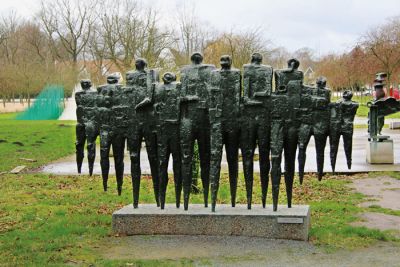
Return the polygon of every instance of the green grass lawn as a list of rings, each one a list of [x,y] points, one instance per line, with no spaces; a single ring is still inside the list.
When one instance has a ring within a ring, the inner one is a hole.
[[[9,171],[15,167],[20,165],[24,165],[30,168],[38,167],[48,162],[74,153],[74,138],[75,128],[73,122],[47,121],[27,121],[13,120],[15,113],[8,113],[6,114],[0,114],[0,149],[1,153],[0,158],[0,172]],[[34,160],[34,162],[25,160],[26,159]]]
[[[131,179],[126,175],[122,195],[117,197],[115,177],[111,175],[109,192],[102,192],[101,176],[58,176],[36,173],[23,173],[18,175],[6,174],[0,175],[0,265],[27,266],[57,266],[71,264],[106,266],[121,266],[129,262],[138,266],[175,265],[172,261],[137,260],[121,261],[103,259],[97,248],[107,246],[107,239],[116,238],[111,232],[111,215],[113,211],[131,202]],[[374,208],[361,208],[356,205],[364,198],[361,194],[354,193],[347,186],[355,176],[326,175],[321,183],[313,176],[307,175],[303,186],[299,186],[297,180],[294,190],[294,204],[310,204],[312,211],[312,222],[310,236],[311,242],[329,250],[340,248],[351,249],[368,245],[379,240],[394,240],[390,233],[359,227],[353,227],[348,224],[357,219],[357,213]],[[73,153],[74,147],[73,127],[71,123],[63,126],[58,121],[39,121],[35,122],[13,121],[2,116],[0,118],[0,138],[8,141],[0,144],[1,149],[0,160],[2,170],[9,170],[13,167],[22,163],[19,158],[22,157],[17,150],[24,149],[24,157],[36,158],[38,162],[30,163],[29,168],[35,168],[51,160]],[[140,203],[154,203],[150,177],[142,177]],[[229,203],[229,182],[225,173],[221,179],[219,203]],[[246,203],[243,174],[240,174],[237,199],[239,203]],[[260,203],[259,177],[255,175],[254,202]],[[167,202],[174,203],[172,176],[168,188]],[[191,196],[191,203],[202,203],[202,194]],[[285,203],[284,185],[281,185],[280,203]],[[181,265],[191,265],[191,259],[179,261]],[[39,140],[46,140],[42,145],[32,146]],[[14,141],[23,142],[24,146],[12,145]],[[268,203],[272,203],[269,191]]]

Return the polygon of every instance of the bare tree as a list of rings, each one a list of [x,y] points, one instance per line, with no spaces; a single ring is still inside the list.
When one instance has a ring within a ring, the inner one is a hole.
[[[215,34],[210,25],[200,19],[196,14],[196,10],[195,5],[191,2],[187,2],[183,1],[181,6],[177,6],[176,11],[177,13],[176,22],[178,26],[178,30],[174,32],[175,38],[174,46],[170,46],[170,51],[172,55],[174,62],[179,66],[190,63],[190,57],[193,52],[198,51],[202,52],[210,41],[214,40]]]
[[[382,69],[382,71],[386,72],[388,76],[387,78],[389,87],[391,81],[392,75],[395,71],[399,69],[400,65],[400,17],[396,17],[391,19],[386,23],[373,29],[366,33],[361,42],[362,46],[368,51],[376,58],[378,63]]]
[[[2,18],[0,22],[1,44],[0,42],[1,48],[1,52],[4,60],[8,63],[15,63],[16,59],[16,55],[19,47],[21,43],[19,42],[20,35],[16,34],[21,23],[19,18],[17,17],[16,13],[12,12],[7,16]]]
[[[286,68],[287,66],[287,62],[288,60],[291,56],[290,52],[284,47],[278,47],[271,49],[271,50],[269,54],[269,61],[271,62],[270,64],[275,68],[279,69]]]
[[[96,2],[92,1],[66,0],[42,0],[41,5],[41,10],[38,16],[43,28],[48,35],[52,42],[52,47],[56,55],[61,58],[57,44],[59,42],[68,54],[70,60],[75,64],[76,64],[81,53],[84,49],[89,40],[90,33],[91,33],[94,20],[94,12]]]
[[[255,28],[257,29],[252,29],[227,33],[223,33],[219,35],[213,40],[208,42],[204,50],[205,60],[210,63],[217,65],[219,64],[219,60],[221,55],[227,54],[231,56],[233,65],[238,68],[240,68],[245,64],[249,62],[251,54],[255,52],[258,52],[264,55],[265,61],[267,61],[270,53],[269,45],[269,41],[264,39],[261,32],[260,28]]]

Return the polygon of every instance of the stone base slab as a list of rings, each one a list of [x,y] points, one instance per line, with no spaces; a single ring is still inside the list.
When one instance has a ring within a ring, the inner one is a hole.
[[[388,140],[378,141],[371,141],[367,142],[367,148],[366,159],[368,163],[373,164],[394,164],[394,153],[393,140],[391,139],[386,139]]]
[[[278,211],[273,212],[272,206],[268,206],[264,209],[259,205],[253,205],[251,210],[247,210],[247,205],[237,205],[234,209],[229,205],[217,205],[216,212],[211,212],[211,209],[199,204],[191,204],[188,211],[184,211],[183,207],[177,209],[174,204],[168,204],[163,211],[154,204],[141,204],[138,209],[133,209],[133,205],[128,205],[113,213],[112,218],[112,226],[115,233],[123,235],[184,235],[245,236],[265,237],[271,239],[281,239],[302,240],[307,241],[310,224],[310,207],[306,205],[296,205],[291,208],[282,205],[278,207]]]

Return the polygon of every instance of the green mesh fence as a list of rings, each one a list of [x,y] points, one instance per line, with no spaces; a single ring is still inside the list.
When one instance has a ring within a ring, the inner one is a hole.
[[[18,120],[49,120],[58,119],[62,112],[64,107],[63,104],[64,90],[62,86],[58,85],[49,85],[44,88],[36,98],[31,107],[26,110],[15,118]]]

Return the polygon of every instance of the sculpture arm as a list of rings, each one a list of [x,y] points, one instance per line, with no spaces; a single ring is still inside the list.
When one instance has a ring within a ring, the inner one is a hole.
[[[246,104],[249,100],[250,90],[249,85],[250,87],[250,84],[249,77],[244,76],[243,79],[243,102],[246,106]]]
[[[135,106],[135,110],[139,110],[146,107],[154,104],[155,100],[155,91],[156,83],[152,83],[146,97],[138,104]]]
[[[242,78],[240,72],[238,72],[239,80],[238,84],[236,84],[235,91],[236,89],[235,96],[235,110],[236,114],[239,114],[240,112],[240,108],[241,92],[241,86],[242,82],[241,80]]]

